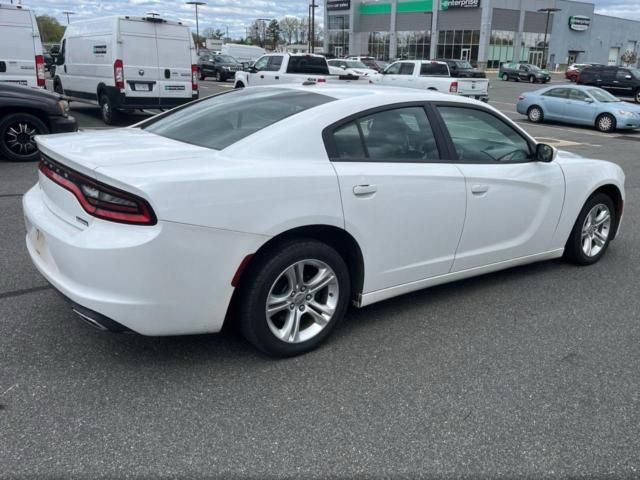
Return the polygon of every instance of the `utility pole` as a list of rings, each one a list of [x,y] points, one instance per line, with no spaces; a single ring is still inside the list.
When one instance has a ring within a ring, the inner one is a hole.
[[[314,53],[315,43],[315,8],[319,6],[315,2],[315,0],[311,0],[311,2],[309,6],[310,12],[309,28],[310,34],[310,50],[309,48],[310,53]]]
[[[70,15],[72,15],[76,13],[72,11],[64,11],[62,12],[65,16],[66,14],[67,21],[68,26],[70,22]]]

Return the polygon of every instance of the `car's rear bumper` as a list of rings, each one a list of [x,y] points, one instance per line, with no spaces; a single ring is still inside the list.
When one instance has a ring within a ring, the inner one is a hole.
[[[264,237],[216,229],[162,221],[153,226],[132,226],[94,219],[88,227],[72,224],[53,211],[43,190],[37,185],[23,196],[27,248],[34,264],[47,281],[73,304],[72,308],[86,320],[90,319],[109,330],[134,332],[152,336],[210,333],[219,331],[222,327],[233,292],[231,281],[245,256],[255,251],[264,242]],[[59,195],[73,195],[65,190]]]
[[[122,94],[117,95],[117,100],[114,105],[115,108],[126,109],[168,109],[176,107],[198,99],[198,95],[197,93],[189,97],[180,98],[172,97],[133,97]]]
[[[470,98],[482,101],[486,103],[488,102],[490,98],[489,95],[483,95],[465,94],[458,94],[461,96],[468,98]]]

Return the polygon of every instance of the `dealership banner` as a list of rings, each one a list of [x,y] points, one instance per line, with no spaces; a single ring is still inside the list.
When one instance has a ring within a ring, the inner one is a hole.
[[[350,0],[326,0],[327,10],[331,11],[332,10],[349,10],[350,8]]]
[[[590,25],[591,20],[589,17],[578,15],[574,16],[569,16],[569,28],[575,31],[584,31],[588,29]]]
[[[443,10],[459,9],[468,8],[480,8],[480,0],[440,0],[440,9]]]

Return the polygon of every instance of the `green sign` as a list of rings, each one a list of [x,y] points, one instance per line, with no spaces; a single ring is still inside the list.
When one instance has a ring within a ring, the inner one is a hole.
[[[391,3],[373,3],[367,4],[362,2],[359,6],[359,13],[364,15],[375,14],[387,14],[391,12]]]
[[[418,12],[431,12],[433,9],[433,0],[427,0],[417,1],[412,1],[398,2],[397,7],[397,12],[401,13]]]

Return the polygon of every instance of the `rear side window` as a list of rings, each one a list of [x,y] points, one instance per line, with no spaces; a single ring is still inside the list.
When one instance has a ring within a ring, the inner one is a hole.
[[[405,107],[367,114],[356,120],[337,128],[333,133],[333,141],[335,149],[335,154],[331,159],[346,161],[390,162],[416,163],[421,162],[436,161],[440,158],[435,138],[426,114],[422,107]]]
[[[152,119],[141,126],[143,130],[178,141],[218,150],[223,149],[264,128],[288,117],[334,100],[333,98],[315,93],[275,89],[254,88],[240,90],[208,98],[177,110],[156,120]]]
[[[564,98],[566,99],[569,93],[569,89],[567,88],[553,88],[544,93],[543,96],[547,97]]]
[[[430,63],[423,63],[421,66],[420,75],[425,76],[448,76],[449,74],[448,68],[446,64]]]
[[[287,68],[287,73],[296,74],[313,74],[328,75],[329,73],[328,67],[325,58],[312,56],[290,56]]]

